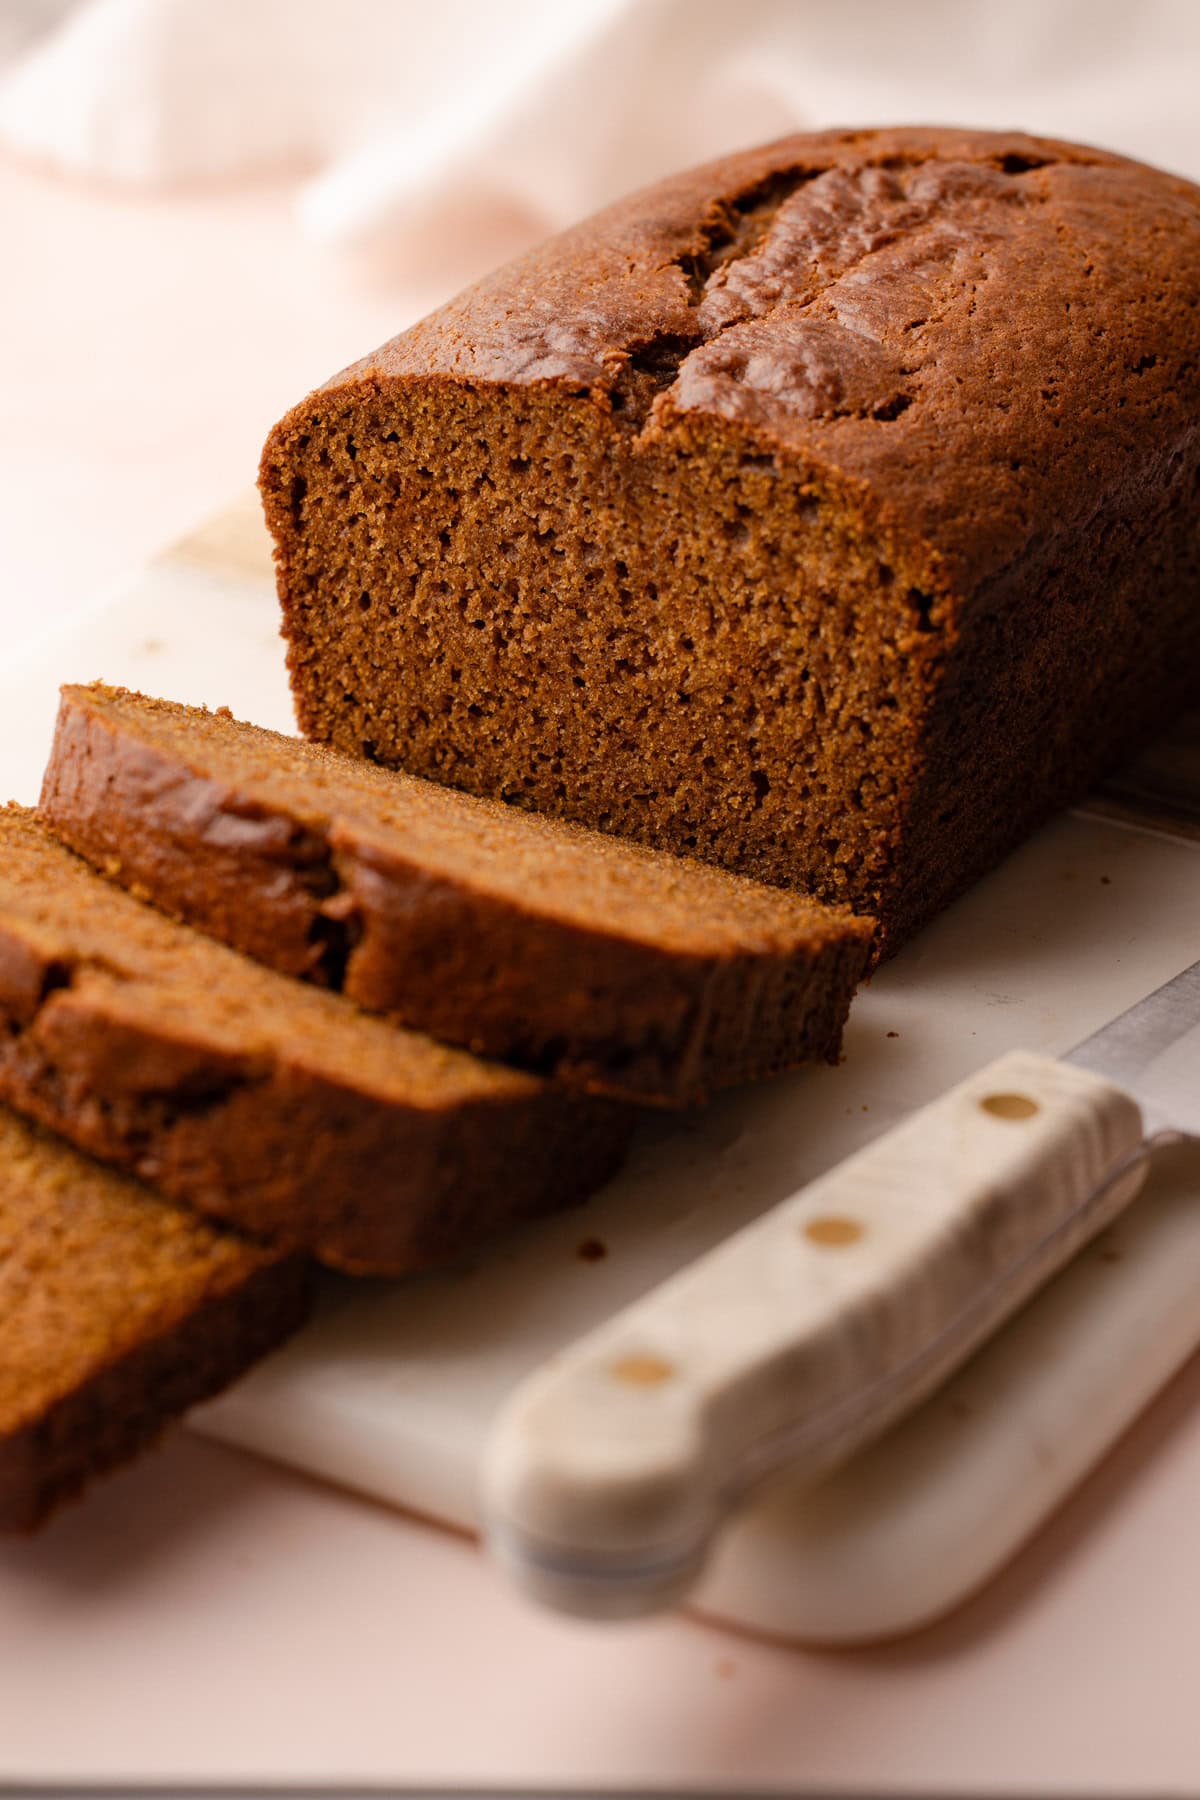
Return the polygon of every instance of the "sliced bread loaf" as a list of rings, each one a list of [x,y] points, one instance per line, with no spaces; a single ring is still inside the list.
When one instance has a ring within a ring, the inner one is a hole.
[[[215,714],[96,685],[65,688],[40,811],[57,835],[122,883],[279,970],[339,987],[362,1006],[387,1011],[436,1036],[594,1089],[673,1104],[804,1061],[835,1058],[854,987],[870,951],[871,922],[699,863],[444,788]]]
[[[29,1530],[94,1476],[131,1457],[187,1407],[216,1393],[299,1324],[307,1305],[305,1263],[264,1248],[158,1198],[138,1183],[101,1165],[0,1107],[0,1530]]]
[[[136,1173],[168,1196],[349,1271],[395,1274],[460,1254],[505,1222],[580,1198],[604,1180],[619,1160],[629,1130],[626,1110],[480,1060],[366,1015],[340,996],[289,980],[171,919],[101,877],[22,808],[0,810],[0,1096],[105,1161]]]
[[[499,270],[328,383],[288,413],[265,445],[261,487],[273,535],[298,717],[305,734],[416,773],[698,856],[871,913],[892,949],[1042,820],[1159,728],[1200,683],[1200,188],[1101,150],[1008,132],[899,127],[804,134],[721,159],[633,195]]]

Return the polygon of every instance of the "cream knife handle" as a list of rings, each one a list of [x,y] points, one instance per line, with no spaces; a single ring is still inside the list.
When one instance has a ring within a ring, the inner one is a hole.
[[[1127,1094],[1087,1071],[1033,1053],[1013,1052],[963,1082],[696,1262],[535,1372],[512,1396],[493,1427],[484,1467],[483,1515],[489,1540],[520,1580],[550,1603],[594,1615],[652,1610],[686,1589],[723,1514],[753,1478],[781,1464],[818,1475],[844,1460],[937,1385],[1018,1306],[1132,1199],[1144,1176],[1141,1111]]]

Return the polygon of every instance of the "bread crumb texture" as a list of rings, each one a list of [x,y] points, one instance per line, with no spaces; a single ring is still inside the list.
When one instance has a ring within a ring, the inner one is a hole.
[[[187,1406],[216,1392],[299,1324],[306,1308],[307,1284],[302,1265],[160,1200],[141,1185],[100,1165],[0,1107],[0,1529],[29,1529],[94,1475],[135,1453]]]

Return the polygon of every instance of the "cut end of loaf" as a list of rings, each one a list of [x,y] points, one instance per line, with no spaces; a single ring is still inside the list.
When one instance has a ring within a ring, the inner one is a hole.
[[[290,665],[302,728],[317,740],[479,794],[488,794],[867,911],[876,911],[896,848],[933,663],[943,646],[931,625],[931,569],[895,537],[882,538],[849,493],[775,457],[700,428],[680,427],[650,440],[631,440],[603,405],[524,390],[517,396],[442,383],[320,398],[268,452],[267,509],[278,538]]]

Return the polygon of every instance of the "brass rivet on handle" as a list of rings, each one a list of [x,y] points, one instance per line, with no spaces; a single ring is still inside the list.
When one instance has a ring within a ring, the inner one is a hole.
[[[646,1353],[632,1353],[621,1358],[611,1365],[610,1373],[616,1378],[631,1385],[640,1386],[658,1385],[672,1378],[676,1372],[672,1364],[657,1355]]]
[[[838,1215],[826,1215],[809,1219],[803,1226],[804,1237],[818,1246],[841,1248],[859,1241],[864,1234],[865,1228],[861,1222],[850,1217]]]
[[[1024,1095],[1013,1093],[997,1093],[982,1098],[979,1102],[980,1108],[993,1117],[1012,1121],[1028,1119],[1041,1111],[1038,1102]]]

